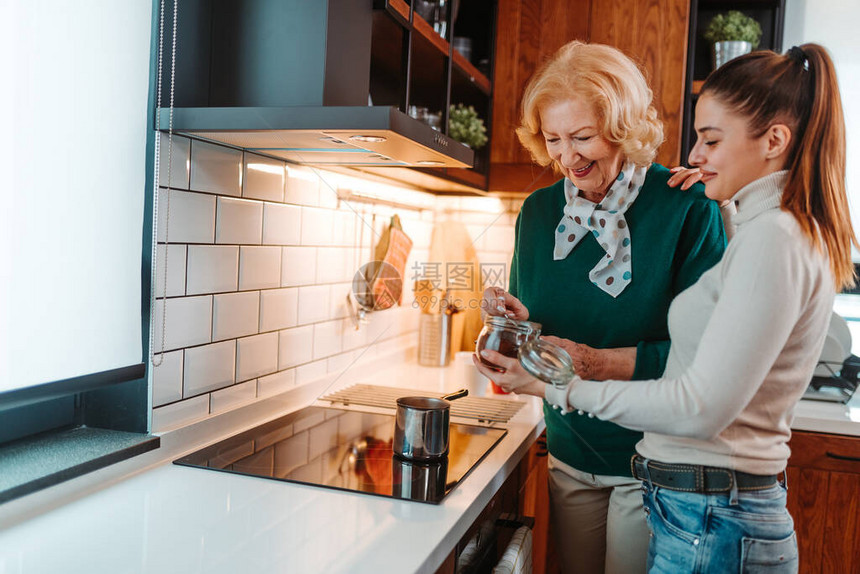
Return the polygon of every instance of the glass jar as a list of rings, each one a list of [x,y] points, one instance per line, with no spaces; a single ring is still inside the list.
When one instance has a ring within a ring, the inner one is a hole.
[[[541,324],[532,322],[511,319],[501,316],[494,316],[488,315],[484,322],[484,326],[476,342],[476,354],[483,365],[496,372],[504,372],[504,369],[482,357],[480,352],[485,349],[498,352],[506,357],[517,358],[519,348],[528,341],[539,337],[541,330]]]
[[[518,359],[523,368],[533,376],[558,388],[566,388],[575,375],[575,371],[571,357],[562,347],[539,338],[535,338],[524,343],[518,351]]]

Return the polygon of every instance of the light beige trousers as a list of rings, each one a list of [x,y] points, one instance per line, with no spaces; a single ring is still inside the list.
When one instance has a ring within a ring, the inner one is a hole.
[[[563,574],[637,574],[645,572],[649,541],[649,532],[643,507],[641,481],[632,478],[596,475],[579,471],[549,455],[550,521]]]

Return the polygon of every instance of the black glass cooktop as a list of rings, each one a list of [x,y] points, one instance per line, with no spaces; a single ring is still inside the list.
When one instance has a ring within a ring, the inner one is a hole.
[[[382,496],[438,504],[505,435],[506,430],[454,423],[450,424],[450,443],[448,456],[434,463],[419,463],[403,460],[393,454],[394,416],[324,407],[308,407],[217,443],[177,460],[175,464]]]

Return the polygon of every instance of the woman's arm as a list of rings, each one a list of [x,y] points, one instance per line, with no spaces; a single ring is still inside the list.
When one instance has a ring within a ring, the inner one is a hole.
[[[581,378],[600,381],[609,379],[624,380],[630,380],[633,376],[636,364],[637,348],[631,347],[599,349],[554,336],[543,336],[542,338],[563,348],[572,358],[575,371]]]
[[[672,379],[661,379],[642,384],[619,381],[594,382],[582,380],[570,386],[568,397],[569,404],[632,429],[707,440],[717,435],[731,423],[749,403],[772,368],[796,325],[805,299],[815,286],[809,270],[810,264],[808,252],[796,248],[799,239],[770,226],[759,233],[744,238],[744,243],[734,245],[724,267],[722,291],[700,340],[693,362],[680,377]]]

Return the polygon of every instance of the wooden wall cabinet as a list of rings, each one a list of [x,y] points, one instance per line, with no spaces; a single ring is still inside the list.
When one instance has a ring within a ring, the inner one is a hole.
[[[792,453],[787,467],[788,487],[788,509],[794,519],[800,555],[800,572],[806,574],[819,574],[860,572],[860,437],[798,431],[793,433],[790,443]]]
[[[559,176],[535,165],[519,143],[514,132],[519,122],[520,104],[525,85],[537,68],[561,46],[573,39],[616,46],[637,61],[644,70],[654,92],[659,116],[663,122],[666,141],[659,151],[657,161],[671,167],[680,161],[680,145],[685,83],[690,2],[684,0],[499,0],[494,80],[493,131],[491,148],[490,191],[527,193],[556,181]]]

